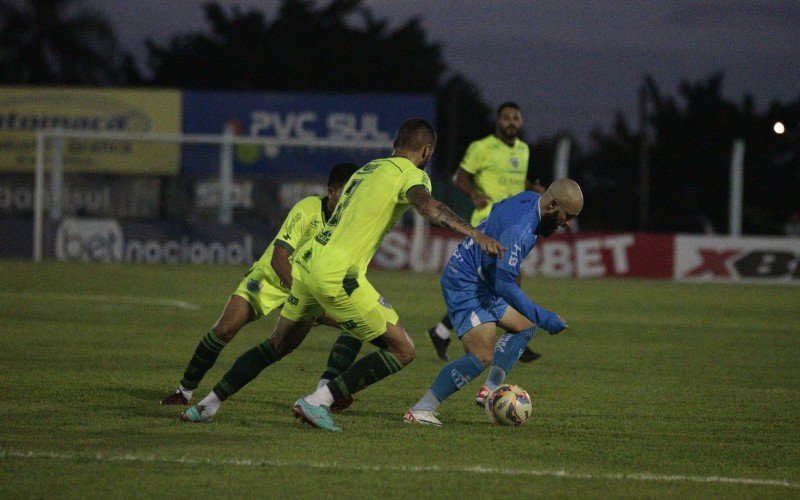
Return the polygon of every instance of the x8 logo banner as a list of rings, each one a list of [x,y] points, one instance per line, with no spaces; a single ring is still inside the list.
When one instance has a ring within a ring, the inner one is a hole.
[[[736,281],[755,283],[785,283],[800,284],[800,238],[741,238],[677,235],[675,241],[675,253],[674,276],[675,280],[690,281],[725,282]]]

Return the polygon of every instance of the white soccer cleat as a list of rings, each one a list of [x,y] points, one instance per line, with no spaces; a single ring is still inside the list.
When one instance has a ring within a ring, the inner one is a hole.
[[[438,427],[442,426],[442,422],[437,417],[437,412],[428,410],[410,410],[404,415],[403,419],[405,423],[414,423],[424,425],[432,425]]]

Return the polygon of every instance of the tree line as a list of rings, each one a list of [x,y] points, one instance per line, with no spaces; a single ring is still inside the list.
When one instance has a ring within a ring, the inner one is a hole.
[[[319,6],[315,0],[283,0],[277,13],[271,19],[258,11],[228,10],[213,2],[204,5],[207,29],[175,35],[164,45],[146,41],[148,72],[142,73],[131,54],[121,50],[110,22],[72,0],[39,0],[22,4],[0,0],[0,84],[110,86],[257,91],[396,92],[430,93],[436,95],[439,139],[434,185],[445,186],[469,142],[493,131],[493,111],[470,80],[448,69],[439,44],[429,40],[417,17],[391,29],[386,20],[376,18],[359,0],[334,0]],[[581,224],[584,229],[671,231],[695,232],[712,230],[723,233],[727,227],[729,166],[733,141],[739,137],[746,142],[743,232],[753,234],[778,234],[783,221],[800,207],[800,95],[791,103],[772,103],[766,112],[757,112],[752,96],[735,103],[722,95],[723,74],[713,74],[701,82],[682,82],[677,97],[663,93],[651,77],[642,77],[640,123],[630,124],[621,113],[612,118],[609,130],[595,129],[587,145],[573,139],[569,174],[583,185],[587,202]],[[558,137],[542,137],[532,142],[532,174],[548,182]],[[467,211],[466,202],[455,190],[439,187],[437,195]],[[772,124],[778,120],[788,125],[784,135],[774,134]]]

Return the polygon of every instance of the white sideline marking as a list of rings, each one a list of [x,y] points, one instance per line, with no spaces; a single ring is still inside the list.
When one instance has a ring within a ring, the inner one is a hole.
[[[279,460],[249,459],[195,459],[186,457],[174,458],[132,454],[108,455],[101,453],[83,455],[42,451],[23,451],[0,448],[0,458],[37,459],[41,458],[68,461],[83,461],[90,460],[107,463],[118,462],[162,463],[173,464],[254,467],[294,467],[320,469],[331,469],[364,472],[449,472],[497,475],[547,477],[584,480],[606,480],[666,482],[720,483],[746,485],[769,486],[800,489],[800,483],[783,480],[717,476],[671,475],[647,473],[582,473],[559,470],[510,469],[482,466],[455,467],[429,466],[381,466],[351,465],[335,462],[295,462]]]
[[[190,310],[198,310],[201,308],[194,304],[180,300],[157,298],[129,296],[91,295],[53,293],[45,292],[0,292],[3,295],[18,297],[37,298],[45,297],[60,300],[69,300],[95,302],[118,303],[133,303],[153,305],[165,305]]]

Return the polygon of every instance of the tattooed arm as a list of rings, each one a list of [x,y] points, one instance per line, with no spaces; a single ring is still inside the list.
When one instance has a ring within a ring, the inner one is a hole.
[[[479,245],[483,252],[491,255],[500,256],[505,250],[498,241],[480,232],[460,217],[448,206],[432,197],[430,193],[421,185],[410,187],[406,194],[412,205],[422,217],[432,223],[470,237]]]

